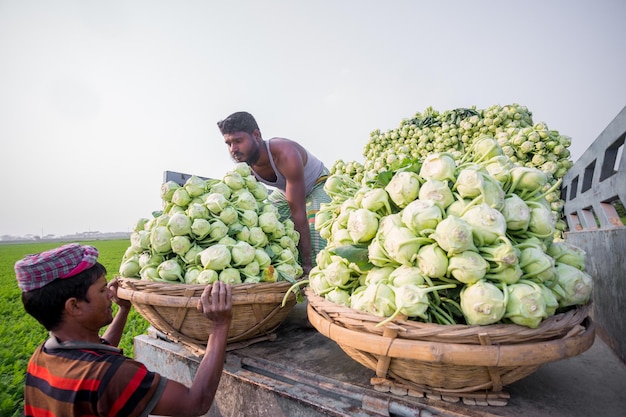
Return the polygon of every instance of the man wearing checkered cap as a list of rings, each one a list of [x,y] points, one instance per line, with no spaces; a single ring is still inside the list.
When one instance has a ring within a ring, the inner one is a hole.
[[[130,302],[117,298],[118,283],[115,279],[107,284],[105,267],[97,261],[98,253],[96,247],[74,243],[27,257],[15,263],[15,272],[25,310],[42,324],[50,333],[49,339],[36,349],[28,364],[24,394],[24,416],[137,416],[158,415],[195,416],[207,413],[213,401],[221,375],[225,354],[226,341],[232,317],[231,286],[218,281],[205,288],[197,307],[213,324],[206,351],[190,388],[150,371],[141,363],[127,357],[116,347],[120,340],[131,306]],[[113,317],[112,301],[120,306],[117,315]],[[101,337],[100,329],[109,326]]]

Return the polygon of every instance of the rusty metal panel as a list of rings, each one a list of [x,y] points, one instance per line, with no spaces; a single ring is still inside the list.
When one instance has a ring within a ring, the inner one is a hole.
[[[562,193],[565,201],[564,212],[570,232],[573,232],[624,227],[612,202],[619,202],[623,208],[626,202],[626,155],[623,151],[626,134],[626,107],[621,111],[584,153],[563,178]]]

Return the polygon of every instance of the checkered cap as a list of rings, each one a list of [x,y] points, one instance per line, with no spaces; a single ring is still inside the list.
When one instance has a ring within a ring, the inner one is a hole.
[[[14,267],[18,285],[22,291],[26,292],[34,290],[42,287],[57,279],[67,278],[75,275],[93,266],[97,261],[98,255],[98,251],[95,247],[76,243],[72,243],[50,250],[41,253],[28,255],[21,260],[16,262]]]

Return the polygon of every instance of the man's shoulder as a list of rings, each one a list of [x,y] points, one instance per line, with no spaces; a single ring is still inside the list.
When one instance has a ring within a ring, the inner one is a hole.
[[[269,142],[271,146],[299,146],[297,142],[291,139],[282,137],[273,137],[267,140]]]
[[[307,150],[301,145],[297,142],[291,139],[280,137],[274,137],[268,140],[272,154],[275,158],[281,155],[288,155],[292,152],[299,152],[303,157]]]

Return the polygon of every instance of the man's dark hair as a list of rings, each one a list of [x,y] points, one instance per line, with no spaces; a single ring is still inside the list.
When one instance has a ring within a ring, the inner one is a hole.
[[[230,115],[226,118],[216,123],[222,135],[237,132],[245,132],[251,135],[255,129],[259,129],[257,122],[251,114],[246,112],[237,112]]]
[[[26,312],[32,316],[49,331],[54,330],[61,322],[64,308],[66,300],[73,297],[89,302],[87,295],[89,287],[101,277],[106,275],[106,268],[97,261],[94,266],[70,278],[57,279],[42,287],[31,291],[22,293],[22,301]]]

